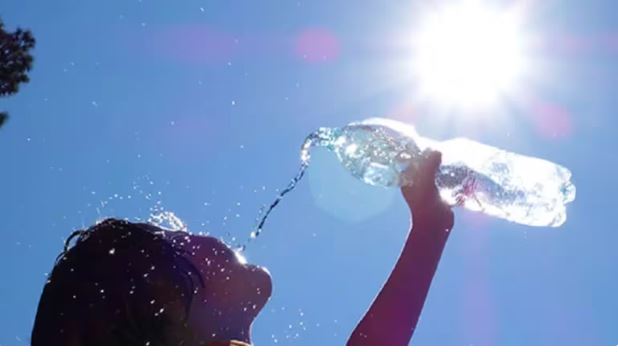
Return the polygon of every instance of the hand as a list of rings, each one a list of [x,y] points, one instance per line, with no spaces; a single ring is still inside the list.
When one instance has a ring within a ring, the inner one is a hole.
[[[441,199],[435,183],[435,176],[441,162],[441,155],[439,152],[427,150],[422,154],[422,160],[418,169],[414,175],[410,175],[409,179],[413,179],[413,185],[402,187],[402,193],[412,213],[414,227],[421,227],[430,229],[443,231],[448,234],[453,227],[454,219],[453,213],[449,205]],[[407,170],[406,173],[413,172],[413,170]]]

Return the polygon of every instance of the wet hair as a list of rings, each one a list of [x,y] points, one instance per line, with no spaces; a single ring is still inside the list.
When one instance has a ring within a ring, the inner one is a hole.
[[[187,321],[192,298],[197,291],[205,287],[200,273],[185,256],[187,240],[187,233],[165,231],[153,225],[132,223],[124,220],[107,219],[86,230],[76,231],[67,239],[63,253],[58,257],[41,295],[30,342],[35,345],[172,345],[191,344],[192,336]]]

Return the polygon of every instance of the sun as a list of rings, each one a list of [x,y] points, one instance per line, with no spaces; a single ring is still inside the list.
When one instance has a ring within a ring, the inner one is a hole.
[[[525,38],[520,17],[517,11],[506,9],[493,9],[479,1],[465,0],[429,12],[416,30],[413,40],[414,49],[413,68],[415,78],[418,82],[421,95],[438,103],[467,107],[476,107],[490,105],[499,101],[501,96],[508,95],[522,77],[527,67],[525,51]]]

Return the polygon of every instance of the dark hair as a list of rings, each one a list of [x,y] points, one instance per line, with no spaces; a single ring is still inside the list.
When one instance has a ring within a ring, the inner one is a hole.
[[[188,242],[185,232],[170,232],[148,224],[136,224],[125,220],[107,219],[88,229],[74,232],[66,241],[64,252],[57,259],[52,272],[45,286],[39,303],[31,339],[32,345],[145,345],[177,345],[190,342],[192,337],[187,325],[188,314],[193,295],[204,286],[200,273],[183,254],[189,250],[184,248]]]

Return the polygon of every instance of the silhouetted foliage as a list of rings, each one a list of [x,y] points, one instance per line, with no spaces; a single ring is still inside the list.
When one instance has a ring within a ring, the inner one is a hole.
[[[15,32],[6,32],[2,20],[0,20],[0,97],[16,94],[18,91],[21,83],[26,83],[30,80],[27,74],[32,67],[33,58],[29,51],[35,46],[35,39],[30,31],[17,28]],[[7,120],[8,116],[7,112],[0,112],[0,127]]]

